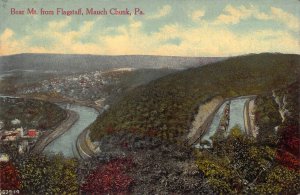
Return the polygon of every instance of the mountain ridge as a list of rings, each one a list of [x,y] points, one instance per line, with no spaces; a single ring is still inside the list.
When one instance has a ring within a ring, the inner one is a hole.
[[[0,56],[0,70],[5,71],[16,69],[25,69],[48,70],[53,70],[69,72],[92,71],[102,69],[106,70],[106,69],[126,67],[137,68],[188,68],[196,66],[200,66],[206,64],[227,59],[223,57],[189,57],[167,56],[136,55],[126,55],[116,56],[102,55],[80,54],[37,54],[25,53],[23,54],[18,54],[7,56]]]

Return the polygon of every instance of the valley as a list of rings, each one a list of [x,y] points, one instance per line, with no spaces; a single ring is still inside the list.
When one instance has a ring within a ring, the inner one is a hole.
[[[126,56],[114,57],[80,56],[93,61],[85,66],[85,70],[75,69],[77,61],[65,71],[50,70],[61,60],[62,65],[71,57],[80,61],[78,56],[41,55],[25,57],[21,55],[6,57],[0,66],[5,71],[1,72],[0,91],[4,96],[5,101],[1,105],[1,132],[4,136],[9,129],[24,128],[26,134],[31,134],[31,128],[35,128],[42,133],[25,152],[19,152],[18,147],[23,144],[21,133],[15,141],[1,141],[1,155],[9,156],[9,160],[20,172],[24,181],[23,191],[30,194],[33,189],[41,194],[44,190],[37,184],[29,186],[38,176],[52,182],[43,181],[49,188],[60,180],[53,178],[53,170],[62,180],[66,176],[71,183],[61,186],[61,190],[72,186],[71,192],[91,193],[96,185],[99,193],[108,193],[110,188],[122,193],[145,194],[194,194],[200,192],[211,194],[265,193],[267,188],[272,193],[285,192],[296,192],[298,188],[287,188],[292,185],[297,186],[300,176],[297,171],[300,165],[298,149],[299,138],[298,127],[299,107],[296,93],[299,89],[299,55],[263,53],[235,57],[206,59],[213,63],[203,64],[206,58],[179,58],[147,56],[130,57]],[[39,64],[39,58],[51,64],[54,59],[58,60],[47,70],[30,70]],[[118,60],[135,62],[133,66],[118,65],[113,63]],[[99,66],[92,59],[108,60],[112,64]],[[16,70],[18,58],[23,59],[24,70]],[[149,63],[150,68],[140,68],[138,63]],[[287,182],[287,186],[282,186],[281,178]],[[103,184],[95,181],[113,181]],[[172,68],[166,68],[167,64],[173,64]],[[185,62],[185,68],[178,69]],[[271,179],[280,176],[279,181]],[[7,63],[12,63],[10,71]],[[30,173],[28,167],[33,167]],[[204,60],[198,64],[199,59]]]

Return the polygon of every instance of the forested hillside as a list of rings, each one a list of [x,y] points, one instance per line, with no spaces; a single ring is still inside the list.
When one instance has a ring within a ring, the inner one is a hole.
[[[277,54],[263,53],[236,57],[197,68],[193,68],[166,76],[143,86],[138,87],[127,94],[117,103],[112,106],[110,110],[100,116],[91,126],[91,136],[93,140],[98,140],[104,135],[116,131],[125,130],[136,131],[142,133],[154,135],[176,142],[181,142],[185,139],[195,108],[201,103],[205,102],[215,96],[229,97],[253,94],[261,94],[269,92],[273,89],[281,88],[295,81],[299,73],[299,69],[300,55]]]
[[[0,97],[0,120],[3,121],[5,129],[9,129],[15,127],[11,122],[12,120],[16,119],[20,120],[20,125],[24,127],[31,128],[35,128],[43,130],[52,128],[64,120],[67,116],[67,112],[60,107],[58,105],[43,101],[31,99],[17,98],[12,98]]]

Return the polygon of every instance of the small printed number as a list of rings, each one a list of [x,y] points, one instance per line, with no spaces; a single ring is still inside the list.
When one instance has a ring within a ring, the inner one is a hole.
[[[0,190],[0,195],[11,195],[18,194],[21,192],[18,190]]]

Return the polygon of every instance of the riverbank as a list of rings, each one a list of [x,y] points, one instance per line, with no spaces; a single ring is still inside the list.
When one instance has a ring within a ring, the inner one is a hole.
[[[212,122],[213,119],[216,113],[225,101],[223,99],[219,98],[218,97],[218,101],[215,106],[214,104],[212,110],[205,118],[201,123],[202,123],[198,129],[197,129],[192,137],[188,138],[188,145],[191,145],[200,140],[201,138],[206,132],[206,131],[209,127]],[[207,109],[206,112],[209,112]]]
[[[76,158],[81,158],[80,154],[79,156],[79,151],[77,150],[76,141],[78,137],[90,124],[94,122],[99,114],[99,112],[93,108],[79,105],[75,104],[66,104],[68,105],[61,104],[62,107],[65,107],[77,113],[78,113],[79,117],[78,122],[77,120],[69,130],[49,144],[43,151],[43,153],[47,154],[56,153],[54,154],[60,153],[64,155],[65,157]]]
[[[33,153],[38,154],[44,151],[46,147],[65,133],[72,128],[72,127],[78,120],[80,116],[76,111],[68,110],[66,108],[64,109],[67,110],[67,115],[66,119],[55,127],[54,126],[55,130],[46,132],[39,138],[34,147],[31,151]],[[46,101],[57,104],[68,104],[72,107],[75,105],[86,107],[93,109],[99,114],[104,110],[101,106],[97,106],[94,102],[90,101],[82,101],[66,98],[61,97],[59,98],[35,96],[34,97],[26,95],[21,95],[17,98],[32,99]],[[88,144],[88,131],[86,126],[83,131],[76,137],[74,145],[73,152],[74,156],[82,158],[88,158],[94,155],[95,151],[95,147],[90,140]],[[75,155],[76,152],[79,155]]]
[[[250,100],[254,99],[257,96],[255,95],[250,95],[248,96],[239,96],[237,97],[227,98],[220,102],[219,103],[213,110],[203,123],[197,130],[197,131],[193,137],[187,141],[188,145],[193,145],[200,142],[202,137],[206,134],[210,127],[216,114],[221,107],[225,102],[235,100],[248,98]],[[244,115],[244,120],[245,128],[247,128],[245,123],[248,121],[248,118],[245,115],[245,104],[244,107],[243,111]],[[249,122],[250,120],[249,118]]]
[[[88,129],[84,129],[77,138],[76,143],[76,148],[81,159],[86,159],[91,157],[96,154],[95,153],[94,148],[96,147],[91,147],[90,143],[89,145],[88,143],[89,137],[89,129],[87,128]]]
[[[22,95],[21,95],[18,97],[27,98],[35,99],[39,100],[48,101],[52,103],[64,103],[75,104],[79,105],[93,108],[99,112],[101,111],[101,106],[97,106],[93,101],[84,101],[71,98],[65,97],[58,97],[40,96]]]
[[[258,131],[255,125],[255,118],[254,113],[255,105],[254,100],[255,102],[255,97],[254,97],[250,99],[245,103],[244,112],[244,118],[246,131],[247,135],[252,136],[256,138]]]
[[[42,152],[47,145],[70,129],[75,122],[79,119],[79,115],[75,112],[70,110],[67,110],[67,117],[59,126],[54,129],[54,131],[44,134],[36,143],[34,147],[31,152],[35,154],[38,154]]]
[[[244,105],[244,109],[243,113],[244,117],[244,121],[245,131],[247,135],[249,135],[251,130],[250,127],[250,122],[249,111],[249,107],[250,99],[246,100],[246,101]]]

